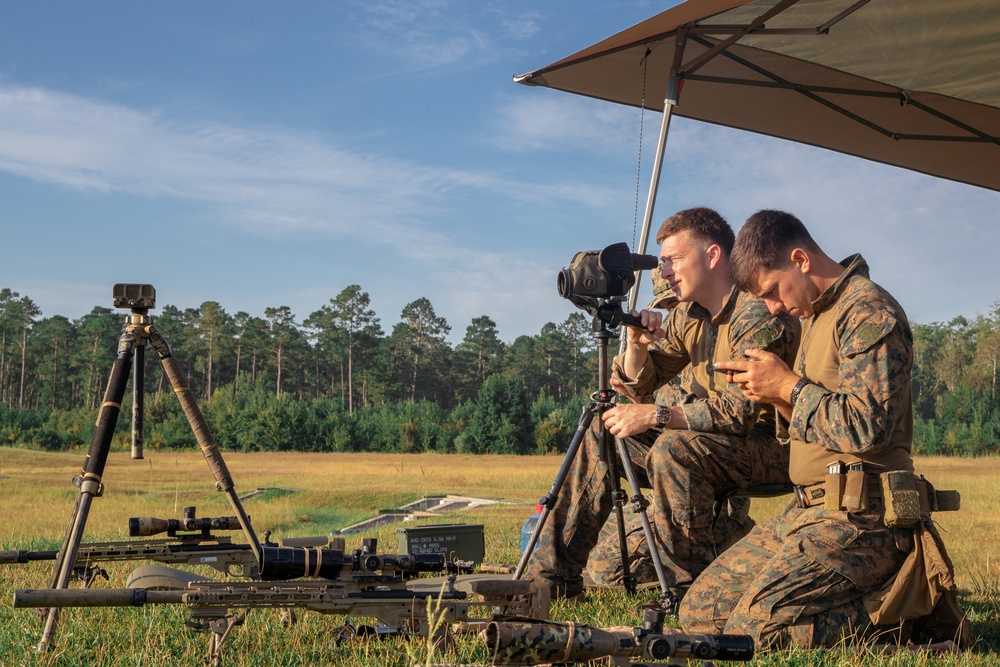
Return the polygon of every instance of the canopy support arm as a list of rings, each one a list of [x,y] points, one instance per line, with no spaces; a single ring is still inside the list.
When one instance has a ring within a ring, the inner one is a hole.
[[[791,82],[728,51],[723,51],[720,55],[738,63],[748,69],[770,79],[770,81],[744,80],[727,77],[713,77],[681,72],[682,77],[705,82],[778,88],[793,90],[817,103],[851,119],[892,140],[956,141],[969,142],[1000,143],[1000,139],[957,120],[924,104],[910,98],[905,91],[881,91],[811,86]],[[973,135],[969,137],[932,135],[916,135],[894,132],[852,112],[815,93],[820,93],[890,98],[899,100],[901,104],[911,106],[940,119]],[[713,46],[711,42],[692,34],[691,39],[709,48]]]

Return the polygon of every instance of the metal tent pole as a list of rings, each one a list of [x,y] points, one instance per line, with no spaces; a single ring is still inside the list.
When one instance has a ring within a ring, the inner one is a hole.
[[[664,101],[663,115],[644,213],[637,253],[645,255],[662,168],[673,108],[677,104],[681,87],[678,72],[681,65],[687,37],[687,28],[680,28],[676,39],[674,56]],[[629,294],[627,312],[633,310],[636,306],[642,270],[637,270],[636,280]]]

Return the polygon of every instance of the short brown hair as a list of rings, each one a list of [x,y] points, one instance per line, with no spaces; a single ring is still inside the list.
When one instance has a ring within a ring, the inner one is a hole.
[[[738,234],[730,259],[730,266],[735,284],[742,290],[750,290],[758,273],[763,270],[767,271],[785,268],[790,261],[789,256],[793,247],[801,247],[813,252],[820,252],[819,248],[802,222],[792,214],[777,210],[761,210],[749,217]]]
[[[662,224],[656,236],[656,242],[661,243],[666,238],[683,231],[689,231],[697,238],[710,244],[718,244],[728,256],[732,251],[735,239],[735,235],[727,221],[717,212],[712,209],[704,207],[697,207],[680,211],[666,219]]]

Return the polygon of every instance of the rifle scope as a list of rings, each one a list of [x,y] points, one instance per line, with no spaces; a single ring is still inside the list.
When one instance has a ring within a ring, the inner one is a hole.
[[[316,577],[334,580],[339,579],[344,568],[349,572],[391,572],[403,574],[450,571],[456,568],[455,563],[447,563],[443,554],[374,554],[370,553],[346,554],[338,549],[303,547],[279,547],[262,545],[261,578],[265,580],[285,580],[303,577]]]
[[[186,531],[190,532],[199,531],[206,533],[212,530],[240,530],[241,526],[237,516],[228,517],[179,519],[164,519],[153,517],[130,517],[129,522],[129,535],[133,537],[142,536],[151,536],[164,533],[174,537],[178,531]]]
[[[199,531],[206,537],[211,530],[237,530],[242,528],[238,517],[234,516],[210,518],[209,517],[195,518],[196,508],[191,505],[183,509],[184,516],[180,519],[164,519],[153,517],[133,517],[129,519],[129,535],[133,537],[140,536],[151,536],[166,532],[169,536],[174,537],[178,531],[186,531],[190,532]]]

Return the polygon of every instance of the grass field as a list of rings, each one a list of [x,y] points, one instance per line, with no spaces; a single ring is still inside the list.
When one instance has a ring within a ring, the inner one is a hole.
[[[438,521],[484,524],[487,562],[516,564],[519,553],[520,526],[552,483],[561,462],[561,457],[364,454],[295,454],[225,454],[239,494],[259,489],[269,490],[243,503],[259,534],[269,528],[275,538],[323,535],[388,509],[431,495],[456,494],[504,499],[508,503],[452,514]],[[885,657],[849,651],[782,652],[756,656],[753,665],[798,666],[802,665],[873,666],[1000,665],[1000,579],[994,559],[1000,540],[1000,459],[921,458],[916,465],[939,488],[961,490],[963,510],[935,515],[956,566],[961,599],[973,622],[978,644],[966,654],[947,656],[901,653]],[[34,651],[43,625],[34,610],[12,609],[13,589],[46,587],[52,563],[0,567],[0,666],[174,666],[203,665],[207,637],[185,628],[186,609],[164,606],[131,609],[68,609],[63,612],[53,650],[42,656]],[[342,619],[305,613],[297,625],[283,628],[277,613],[258,609],[226,644],[225,665],[410,665],[430,662],[481,663],[487,660],[485,647],[477,637],[460,638],[455,653],[431,655],[431,648],[420,638],[356,642],[335,647],[330,635]],[[112,452],[104,476],[105,494],[93,501],[84,541],[127,539],[128,516],[178,517],[185,506],[197,506],[198,517],[232,514],[200,454],[148,452],[144,461],[130,461],[127,452]],[[85,453],[52,454],[0,448],[0,549],[58,549],[77,494],[70,478],[79,472]],[[636,599],[616,591],[591,593],[584,602],[554,604],[552,617],[603,626],[638,624],[634,606],[656,595],[648,592]],[[362,535],[379,539],[381,552],[396,552],[396,528],[394,524]],[[134,564],[113,562],[107,568],[112,580],[94,585],[121,587]],[[753,513],[758,520],[781,510],[784,499],[756,500]],[[356,547],[361,535],[347,536],[348,549]]]

